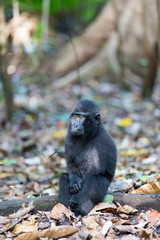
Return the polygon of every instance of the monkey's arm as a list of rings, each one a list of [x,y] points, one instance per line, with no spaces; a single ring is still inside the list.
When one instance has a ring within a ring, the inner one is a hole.
[[[82,180],[81,179],[79,175],[78,177],[78,173],[75,171],[75,167],[74,169],[72,165],[67,167],[67,171],[69,176],[69,189],[70,193],[74,193],[73,194],[78,192],[81,188],[81,184]]]
[[[75,174],[69,174],[69,189],[71,193],[77,193],[81,188],[81,179]]]

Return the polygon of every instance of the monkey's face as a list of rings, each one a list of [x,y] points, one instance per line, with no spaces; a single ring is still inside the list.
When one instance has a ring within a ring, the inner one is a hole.
[[[73,112],[71,115],[69,123],[69,132],[74,136],[83,136],[84,138],[88,138],[93,136],[96,132],[99,127],[100,120],[100,116],[97,112],[97,114],[86,113],[82,112]]]
[[[78,114],[72,113],[70,119],[70,124],[69,122],[70,130],[71,134],[75,136],[80,136],[84,135],[84,123],[86,119],[86,117],[80,114]]]

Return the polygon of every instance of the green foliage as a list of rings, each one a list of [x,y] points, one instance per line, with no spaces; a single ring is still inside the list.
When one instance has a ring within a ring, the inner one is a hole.
[[[69,9],[69,10],[73,9],[73,8],[81,3],[81,0],[58,0],[56,1],[50,0],[50,11],[51,13],[55,13],[60,12],[63,8],[65,9]],[[43,0],[19,0],[19,5],[21,10],[32,12],[39,11],[41,12],[43,4]],[[7,8],[12,6],[12,1],[10,0],[5,3]]]
[[[138,176],[138,179],[142,182],[144,183],[148,181],[147,180],[156,176],[156,174],[153,174],[149,175],[144,175]]]
[[[85,24],[91,21],[96,15],[99,10],[108,0],[87,0],[89,1],[83,0],[58,0],[56,1],[50,0],[50,14],[56,14],[63,13],[64,11],[68,13],[73,14],[72,16],[76,17],[81,23]],[[43,0],[18,0],[20,9],[22,11],[34,12],[41,13],[42,11],[43,4]],[[12,0],[9,0],[5,2],[6,9],[7,8],[12,8]]]
[[[21,10],[30,11],[28,12],[41,11],[42,9],[42,5],[43,1],[41,0],[19,0],[19,5]]]
[[[50,1],[50,12],[52,13],[56,13],[60,12],[64,9],[67,10],[71,10],[75,8],[76,6],[81,5],[79,4],[83,1],[79,0],[60,0],[58,1]]]
[[[139,58],[139,63],[140,65],[145,67],[148,66],[148,60],[143,58],[141,58],[140,60]]]
[[[107,203],[111,204],[112,203],[114,198],[113,195],[111,195],[107,194],[104,199],[104,202]]]
[[[16,164],[17,162],[17,161],[13,159],[14,160],[0,160],[0,165],[5,165]]]
[[[0,102],[3,103],[4,103],[4,94],[1,88],[1,85],[0,88]]]
[[[33,35],[32,37],[37,40],[39,40],[40,39],[42,26],[41,22],[39,22],[38,24],[37,22],[36,30]]]
[[[32,194],[29,194],[28,198],[32,199],[36,197]]]

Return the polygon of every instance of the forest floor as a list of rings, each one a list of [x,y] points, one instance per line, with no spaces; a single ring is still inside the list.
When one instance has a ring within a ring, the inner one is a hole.
[[[67,124],[70,113],[77,102],[77,93],[79,88],[78,84],[68,86],[64,89],[54,90],[51,83],[47,83],[45,80],[39,81],[24,77],[22,81],[15,77],[15,100],[17,108],[12,124],[5,123],[3,107],[1,108],[0,121],[0,201],[22,198],[32,198],[38,196],[58,194],[58,177],[62,171],[65,171],[64,145],[64,141],[67,130]],[[118,152],[118,161],[115,179],[111,185],[110,190],[114,192],[137,193],[160,193],[160,84],[156,85],[153,95],[151,100],[141,100],[139,89],[135,87],[130,91],[125,91],[121,89],[120,85],[113,83],[109,83],[107,80],[99,83],[94,80],[88,80],[82,88],[83,97],[97,101],[104,125],[107,130],[113,137],[117,146]],[[108,201],[105,206],[101,205],[88,216],[81,218],[74,217],[70,211],[66,209],[61,205],[56,205],[52,212],[32,214],[26,211],[24,216],[21,212],[13,217],[9,216],[3,217],[0,216],[0,239],[55,239],[59,238],[76,239],[106,239],[129,239],[158,239],[158,234],[160,234],[160,213],[153,209],[146,212],[140,213],[128,206],[123,209],[111,203],[108,207]],[[28,211],[33,210],[30,206]],[[9,227],[11,223],[13,227]]]

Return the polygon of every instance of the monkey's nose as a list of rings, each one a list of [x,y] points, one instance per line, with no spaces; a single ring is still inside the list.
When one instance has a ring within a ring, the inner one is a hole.
[[[79,128],[79,122],[77,120],[74,124],[74,128],[77,129]]]

